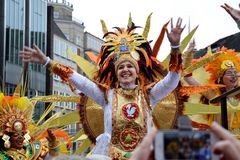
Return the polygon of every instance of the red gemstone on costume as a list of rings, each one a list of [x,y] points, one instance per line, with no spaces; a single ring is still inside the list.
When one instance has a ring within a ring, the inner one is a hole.
[[[122,108],[122,113],[124,116],[126,118],[130,120],[137,118],[139,115],[139,106],[135,103],[127,103],[129,104],[125,104]]]

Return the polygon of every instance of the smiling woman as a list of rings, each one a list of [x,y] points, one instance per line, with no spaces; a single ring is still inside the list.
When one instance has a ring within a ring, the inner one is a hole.
[[[115,32],[108,32],[103,23],[104,37],[106,41],[103,45],[99,54],[98,61],[99,69],[92,81],[72,70],[71,68],[52,61],[42,53],[42,51],[35,45],[33,49],[26,47],[19,53],[24,62],[34,62],[50,66],[51,71],[61,77],[63,81],[74,85],[86,95],[91,98],[102,107],[104,114],[104,133],[100,134],[96,139],[96,146],[92,152],[92,156],[100,155],[103,156],[108,156],[115,159],[128,159],[135,148],[141,141],[146,133],[151,130],[152,124],[151,117],[152,111],[160,100],[167,96],[171,92],[175,89],[178,84],[180,77],[182,60],[179,48],[181,34],[184,28],[180,27],[183,19],[179,18],[175,27],[171,24],[171,31],[166,30],[168,38],[171,44],[172,48],[169,70],[169,73],[160,81],[158,75],[163,75],[163,69],[156,57],[157,53],[153,54],[152,50],[147,39],[149,29],[150,17],[147,22],[142,35],[135,32],[136,26],[130,21],[126,29],[124,28],[115,27]],[[164,115],[169,113],[160,113]]]
[[[233,65],[232,68],[227,69],[229,70],[226,70],[222,78],[222,83],[226,85],[227,88],[228,86],[227,90],[229,90],[235,88],[238,84],[237,70],[236,69]]]
[[[135,88],[137,84],[136,85],[136,80],[138,76],[137,75],[137,70],[133,63],[132,63],[128,60],[124,60],[126,61],[122,61],[119,65],[116,65],[117,69],[117,72],[116,72],[118,80],[119,83],[121,88],[126,88],[133,89]]]
[[[220,84],[226,86],[216,90],[211,90],[206,93],[203,93],[201,99],[204,104],[209,104],[210,100],[224,93],[225,92],[235,88],[239,86],[240,60],[239,53],[233,50],[229,49],[223,47],[213,54],[222,54],[204,66],[205,72],[209,74],[208,83],[211,85]],[[228,114],[228,118],[229,129],[233,131],[237,136],[240,136],[239,127],[240,129],[240,119],[238,118],[240,115],[239,109],[240,103],[239,104],[240,99],[240,95],[236,95],[228,98],[227,104],[229,113]],[[208,129],[213,121],[220,121],[220,115],[216,113],[205,115],[200,115],[200,118],[192,119],[196,122],[198,122],[200,128],[205,125]],[[191,85],[199,85],[198,80],[194,76],[190,75],[185,77],[186,82]],[[210,53],[197,61],[201,61],[208,57],[212,55]],[[197,126],[194,127],[198,128]]]

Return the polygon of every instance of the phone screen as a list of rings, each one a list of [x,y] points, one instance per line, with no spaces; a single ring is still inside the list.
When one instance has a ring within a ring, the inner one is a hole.
[[[212,156],[211,144],[213,141],[212,135],[208,132],[204,131],[182,131],[174,132],[176,131],[171,131],[169,132],[160,132],[157,136],[155,140],[155,156],[156,160],[171,159],[185,159],[190,160],[188,159],[201,160],[210,160],[215,159],[213,154]]]
[[[164,157],[167,159],[193,159],[206,160],[210,160],[211,158],[211,145],[210,134],[207,132],[176,132],[172,133],[164,134],[164,140],[163,138],[164,148]]]

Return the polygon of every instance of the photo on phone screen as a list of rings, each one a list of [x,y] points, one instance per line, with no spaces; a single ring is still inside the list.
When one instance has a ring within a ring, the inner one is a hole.
[[[157,136],[155,142],[155,156],[156,160],[175,159],[183,159],[190,160],[188,159],[197,160],[210,160],[214,159],[212,154],[211,145],[212,141],[213,143],[212,135],[208,132],[202,131],[194,131],[196,132],[188,131],[179,131],[177,132],[160,132]]]

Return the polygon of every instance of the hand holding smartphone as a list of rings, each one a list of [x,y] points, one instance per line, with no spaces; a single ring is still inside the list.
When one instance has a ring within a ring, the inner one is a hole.
[[[190,160],[188,159],[201,160],[214,160],[218,159],[218,157],[212,153],[212,144],[214,144],[217,140],[216,136],[210,132],[208,131],[193,131],[171,130],[168,130],[164,131],[159,131],[156,136],[155,139],[154,144],[154,148],[155,160],[176,159],[183,159]]]

